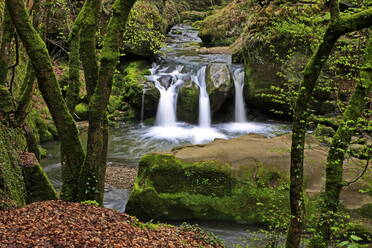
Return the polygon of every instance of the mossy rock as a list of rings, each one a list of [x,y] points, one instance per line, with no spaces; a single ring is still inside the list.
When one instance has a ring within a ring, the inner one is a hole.
[[[142,57],[153,57],[156,53],[162,46],[165,39],[165,35],[167,28],[168,23],[162,16],[158,8],[155,4],[150,1],[141,0],[136,2],[131,10],[131,11],[124,35],[124,39],[123,46],[126,54],[133,54]]]
[[[198,122],[198,118],[199,96],[199,88],[190,82],[188,83],[187,83],[179,90],[177,108],[177,118],[178,120],[187,122],[192,123],[196,123]]]
[[[140,162],[140,166],[139,175],[127,206],[127,212],[144,220],[153,219],[210,219],[244,221],[244,222],[253,223],[266,222],[259,220],[267,209],[256,203],[268,202],[282,204],[288,200],[287,193],[285,190],[275,192],[269,185],[273,180],[271,172],[263,169],[257,174],[261,177],[259,182],[252,181],[248,176],[243,180],[239,180],[233,176],[230,164],[222,164],[216,161],[192,162],[186,162],[178,159],[171,155],[163,154],[150,154],[144,156]],[[274,179],[279,185],[281,181],[280,176]]]
[[[186,21],[193,22],[203,20],[208,14],[207,12],[199,11],[184,11],[180,13],[180,16],[181,22],[188,22]]]
[[[209,144],[192,146],[187,146],[176,148],[169,152],[148,154],[142,157],[139,164],[139,173],[127,206],[127,212],[144,220],[153,219],[182,219],[226,220],[259,224],[286,221],[289,216],[289,176],[291,135],[285,135],[268,139],[258,135],[248,135],[229,140],[217,140]],[[327,150],[313,136],[307,136],[306,141],[304,168],[304,176],[307,208],[309,212],[309,216],[316,213],[317,209],[309,198],[317,200],[324,187],[324,178]],[[350,209],[361,208],[360,203],[371,203],[370,196],[357,192],[368,184],[368,176],[352,188],[344,189],[340,199],[346,208]],[[364,165],[362,161],[345,161],[345,176],[347,180],[354,178]],[[267,213],[275,213],[275,218],[270,218]],[[355,200],[350,196],[358,196]]]
[[[234,89],[233,83],[229,68],[226,64],[211,64],[207,69],[207,81],[206,79],[207,85],[207,89],[209,96],[211,107],[211,111],[213,115],[218,112],[227,99],[233,95]]]

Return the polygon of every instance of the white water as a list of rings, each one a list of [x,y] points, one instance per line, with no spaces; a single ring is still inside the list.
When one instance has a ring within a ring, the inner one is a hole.
[[[160,97],[158,105],[157,113],[156,118],[156,125],[164,127],[176,127],[176,112],[177,104],[178,88],[181,87],[184,82],[183,78],[185,74],[181,74],[183,67],[181,66],[177,66],[176,70],[169,73],[164,72],[169,68],[164,68],[159,71],[159,66],[154,64],[150,71],[151,75],[146,77],[148,80],[153,82],[160,93]],[[170,87],[166,88],[161,84],[159,80],[163,76],[171,76],[171,82]]]
[[[206,66],[204,66],[200,69],[199,69],[196,76],[192,76],[193,81],[198,85],[200,90],[199,99],[199,126],[202,128],[210,128],[211,126],[211,117],[210,102],[206,87]]]
[[[244,82],[244,70],[242,69],[238,69],[233,72],[233,77],[235,89],[235,122],[242,123],[247,122],[245,105],[243,94]]]

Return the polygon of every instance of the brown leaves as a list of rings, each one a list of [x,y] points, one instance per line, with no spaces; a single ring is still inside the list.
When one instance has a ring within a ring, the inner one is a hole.
[[[25,152],[21,152],[19,155],[20,161],[22,166],[25,167],[33,167],[37,166],[39,162],[38,161],[34,153]]]
[[[182,248],[197,247],[212,247],[202,240],[196,239],[194,233],[181,231],[177,227],[163,226],[149,229],[142,227],[138,227],[138,221],[134,218],[125,214],[119,213],[113,210],[102,208],[91,205],[75,203],[68,203],[60,201],[47,201],[32,204],[20,209],[0,212],[0,247],[44,247],[129,247],[133,248],[156,247]]]

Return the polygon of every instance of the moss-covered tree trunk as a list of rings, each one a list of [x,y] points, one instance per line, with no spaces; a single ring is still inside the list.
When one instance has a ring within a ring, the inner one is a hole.
[[[303,79],[300,86],[300,91],[296,101],[295,112],[293,123],[292,145],[291,149],[290,190],[290,197],[291,217],[290,224],[287,236],[286,247],[291,248],[298,248],[300,244],[303,227],[304,214],[305,214],[303,190],[303,172],[304,144],[309,112],[309,103],[318,78],[321,71],[331,52],[334,45],[340,36],[346,33],[368,27],[372,25],[372,8],[356,14],[343,18],[339,16],[338,0],[332,0],[330,6],[331,20],[329,25],[318,48],[311,58],[306,67],[303,74]]]
[[[44,42],[32,25],[23,1],[21,0],[6,0],[6,4],[13,23],[28,55],[32,63],[38,80],[39,88],[48,107],[58,131],[59,136],[61,139],[61,153],[65,155],[62,168],[63,184],[61,197],[65,200],[73,201],[77,201],[78,181],[78,176],[84,160],[84,152],[78,136],[78,130],[72,117],[62,96],[60,88],[55,75],[49,55]]]
[[[79,26],[74,22],[70,35],[69,39],[70,43],[69,64],[69,81],[67,93],[66,98],[66,102],[71,114],[73,114],[76,106],[79,100],[80,84],[80,77],[79,73],[80,69],[80,60],[79,56],[80,46],[80,33]]]
[[[0,32],[1,32],[0,55],[0,86],[6,86],[6,82],[8,71],[8,67],[10,63],[10,50],[11,42],[13,38],[14,34],[14,27],[11,20],[9,13],[5,10],[3,13],[3,21]]]
[[[345,154],[350,143],[352,137],[356,130],[357,123],[358,119],[362,114],[365,109],[366,105],[370,100],[369,98],[372,88],[372,40],[370,40],[366,55],[366,62],[361,73],[361,77],[357,83],[356,88],[344,113],[342,121],[333,138],[330,150],[327,157],[326,174],[326,182],[325,193],[323,197],[323,204],[320,218],[319,218],[317,226],[317,231],[311,243],[311,247],[318,248],[324,248],[328,247],[331,240],[332,231],[332,227],[337,219],[337,213],[339,209],[339,201],[341,190],[344,185],[343,178],[343,162],[345,158]]]
[[[107,33],[104,40],[100,63],[98,84],[90,100],[89,111],[89,124],[88,137],[87,154],[83,168],[80,177],[80,200],[95,200],[102,204],[103,200],[104,182],[107,158],[108,127],[108,123],[106,110],[110,95],[112,86],[112,79],[114,71],[120,56],[120,49],[127,20],[131,9],[136,0],[116,0],[113,6],[113,15],[109,23]],[[87,189],[86,185],[90,186]]]
[[[96,35],[100,16],[101,8],[101,0],[87,0],[84,5],[82,10],[78,18],[81,18],[80,31],[80,56],[84,71],[88,102],[92,95],[97,85],[98,79],[98,62],[96,52]]]

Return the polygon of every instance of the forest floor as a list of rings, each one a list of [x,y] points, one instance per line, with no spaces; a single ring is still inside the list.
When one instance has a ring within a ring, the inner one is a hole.
[[[181,248],[185,247],[223,247],[222,245],[214,242],[206,242],[210,239],[206,234],[195,232],[184,227],[176,227],[168,225],[146,224],[139,222],[136,218],[108,209],[103,208],[88,204],[70,203],[59,201],[49,201],[30,204],[17,210],[4,211],[0,213],[0,247],[90,247],[130,247],[134,248],[157,247]]]

